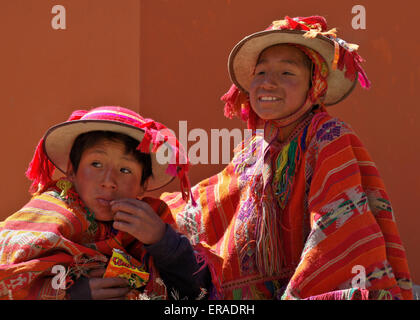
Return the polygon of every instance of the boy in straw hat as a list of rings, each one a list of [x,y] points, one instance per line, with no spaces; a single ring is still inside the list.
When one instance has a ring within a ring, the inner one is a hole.
[[[412,299],[412,287],[404,248],[399,235],[390,201],[376,167],[362,143],[349,125],[329,115],[325,106],[335,105],[348,96],[358,81],[365,88],[370,88],[370,83],[361,65],[362,60],[357,52],[358,46],[338,38],[335,29],[329,30],[323,16],[290,18],[275,21],[265,30],[247,36],[236,45],[230,54],[228,67],[233,86],[221,99],[226,102],[225,115],[230,118],[237,116],[248,123],[248,128],[261,130],[238,146],[233,159],[221,173],[203,181],[192,188],[192,194],[197,202],[196,206],[184,201],[179,193],[166,193],[161,197],[170,207],[180,230],[207,249],[206,258],[218,276],[212,278],[221,298],[230,299]]]
[[[182,149],[174,137],[162,134],[167,127],[150,119],[145,119],[129,109],[108,106],[93,109],[89,111],[82,110],[74,111],[68,120],[49,129],[39,144],[26,175],[33,181],[31,188],[34,196],[23,208],[0,223],[0,298],[7,299],[120,299],[129,297],[137,299],[155,299],[178,297],[204,297],[208,269],[198,262],[194,251],[187,238],[177,233],[170,226],[173,222],[167,206],[162,200],[146,197],[141,199],[145,191],[157,189],[171,182],[177,175],[180,180],[184,199],[189,197],[188,162],[183,157]],[[147,283],[136,291],[131,290],[126,279],[119,277],[102,277],[114,249],[118,249],[138,260]],[[54,269],[58,265],[64,268],[62,282],[58,284]],[[54,181],[52,177],[55,167],[63,172],[66,176]],[[169,154],[169,162],[158,161],[158,155],[162,150]]]

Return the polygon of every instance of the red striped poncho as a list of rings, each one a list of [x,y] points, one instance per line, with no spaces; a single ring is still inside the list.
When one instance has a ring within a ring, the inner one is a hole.
[[[66,299],[66,289],[55,289],[52,282],[55,275],[52,270],[55,265],[63,265],[67,273],[66,282],[67,288],[72,284],[72,279],[86,274],[91,268],[105,267],[114,247],[128,253],[138,260],[148,265],[150,275],[150,279],[144,290],[148,298],[165,298],[167,294],[163,282],[159,281],[159,276],[151,260],[145,258],[145,250],[142,244],[129,234],[119,231],[112,231],[110,225],[89,219],[85,211],[79,202],[63,198],[60,194],[61,190],[55,187],[33,197],[23,208],[0,223],[0,299]],[[167,207],[161,200],[149,198],[144,199],[168,224],[172,221]]]
[[[276,186],[277,201],[283,201],[287,192],[287,200],[281,207],[277,221],[280,230],[279,251],[283,256],[282,265],[269,274],[261,271],[256,265],[257,217],[258,196],[252,187],[263,173],[253,171],[257,163],[247,163],[246,159],[261,155],[262,137],[255,136],[236,149],[234,159],[218,174],[202,181],[192,188],[192,194],[197,202],[197,206],[184,202],[180,193],[165,193],[160,197],[169,205],[179,230],[189,236],[193,244],[202,251],[212,272],[213,283],[219,294],[216,298],[235,299],[412,299],[412,286],[404,248],[398,232],[393,211],[382,180],[374,163],[358,137],[347,124],[323,112],[318,112],[312,118],[284,148],[292,149],[293,142],[298,153],[293,164],[292,182],[288,191]],[[266,257],[269,263],[273,257]]]

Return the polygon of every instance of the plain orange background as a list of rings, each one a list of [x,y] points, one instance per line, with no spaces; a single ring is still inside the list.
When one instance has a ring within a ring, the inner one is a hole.
[[[211,129],[245,128],[241,121],[224,119],[220,96],[231,86],[227,71],[227,58],[232,47],[246,35],[263,29],[274,20],[282,19],[285,15],[294,16],[322,15],[326,17],[330,28],[338,27],[338,37],[360,45],[359,53],[366,59],[364,67],[373,85],[369,92],[357,86],[352,95],[338,105],[329,108],[330,113],[350,123],[367,147],[383,178],[392,202],[401,236],[407,252],[410,269],[415,282],[420,283],[420,260],[419,239],[420,216],[416,203],[420,198],[420,152],[418,148],[420,111],[417,100],[419,90],[420,70],[417,55],[420,50],[420,42],[416,32],[420,4],[403,2],[388,4],[381,1],[337,1],[219,0],[86,0],[82,1],[72,0],[49,1],[45,0],[1,0],[0,5],[0,94],[2,121],[0,128],[1,148],[0,218],[4,219],[29,201],[29,183],[24,174],[36,145],[48,127],[65,120],[74,109],[106,105],[118,105],[125,106],[163,123],[178,133],[179,120],[187,121],[188,129],[201,128],[210,133]],[[220,171],[224,165],[200,164],[192,167],[190,175],[193,184]],[[54,30],[50,24],[54,16],[50,11],[58,3],[66,8],[66,30]],[[352,7],[358,4],[366,8],[366,30],[353,30],[351,23],[353,16]],[[178,183],[173,181],[164,191],[176,191]],[[188,147],[197,142],[189,141]]]

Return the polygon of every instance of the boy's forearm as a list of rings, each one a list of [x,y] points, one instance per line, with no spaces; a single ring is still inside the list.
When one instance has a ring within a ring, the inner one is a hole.
[[[209,269],[198,263],[192,246],[187,238],[183,235],[178,234],[171,226],[167,225],[164,237],[157,243],[150,245],[145,245],[146,250],[150,253],[158,270],[168,289],[169,298],[173,298],[172,294],[176,295],[181,299],[185,298],[194,299],[198,297],[201,293],[202,287],[208,291],[211,284]]]

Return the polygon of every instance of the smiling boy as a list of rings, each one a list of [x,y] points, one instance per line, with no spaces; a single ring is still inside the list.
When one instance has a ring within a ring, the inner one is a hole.
[[[287,45],[276,45],[265,49],[260,55],[255,68],[255,75],[251,81],[249,93],[249,99],[254,111],[259,118],[267,120],[286,119],[293,114],[297,120],[290,125],[284,127],[280,132],[280,140],[284,140],[293,130],[299,122],[299,118],[305,116],[305,110],[300,110],[306,99],[309,88],[311,84],[311,63],[308,57],[298,48]],[[299,110],[298,114],[294,113]]]
[[[250,102],[258,116],[263,119],[277,119],[284,118],[293,113],[304,103],[310,84],[310,61],[299,49],[286,45],[277,45],[265,49],[261,54],[256,65],[255,71],[255,75],[251,82],[250,91]]]
[[[170,225],[173,221],[164,202],[143,196],[146,191],[164,186],[174,178],[169,172],[178,172],[184,189],[188,190],[186,172],[188,166],[175,163],[161,164],[157,161],[156,152],[163,147],[179,158],[181,153],[176,143],[170,144],[159,132],[164,126],[150,119],[145,119],[129,109],[118,107],[101,107],[88,111],[75,111],[67,122],[51,127],[40,142],[27,173],[28,177],[33,180],[34,196],[28,204],[0,224],[0,244],[3,249],[0,254],[0,297],[4,299],[49,299],[53,298],[82,299],[124,299],[131,290],[125,278],[103,278],[107,262],[114,249],[122,250],[136,258],[151,276],[136,298],[161,299],[175,296],[193,298],[204,296],[208,269],[197,263],[197,257],[187,238],[177,233]],[[66,288],[56,288],[52,285],[53,275],[50,270],[56,265],[66,266]],[[51,179],[54,167],[64,172],[66,176],[56,181]],[[21,279],[20,284],[16,286],[16,279]]]
[[[219,285],[221,296],[225,299],[285,299],[289,300],[406,299],[412,299],[412,285],[405,250],[399,234],[390,200],[376,166],[360,139],[348,124],[330,115],[325,107],[338,103],[347,97],[359,81],[363,88],[370,88],[370,83],[361,65],[362,59],[357,52],[358,46],[338,38],[336,28],[328,30],[326,19],[320,16],[286,18],[274,21],[264,30],[248,35],[236,44],[229,56],[228,69],[233,85],[222,98],[225,103],[225,115],[230,118],[236,116],[247,123],[249,129],[263,129],[263,134],[255,134],[238,145],[232,160],[220,173],[200,182],[191,189],[198,205],[194,206],[181,199],[180,193],[165,193],[161,197],[169,206],[180,230],[208,249],[207,258],[218,272],[212,282]],[[354,269],[363,271],[363,276],[354,274]]]

